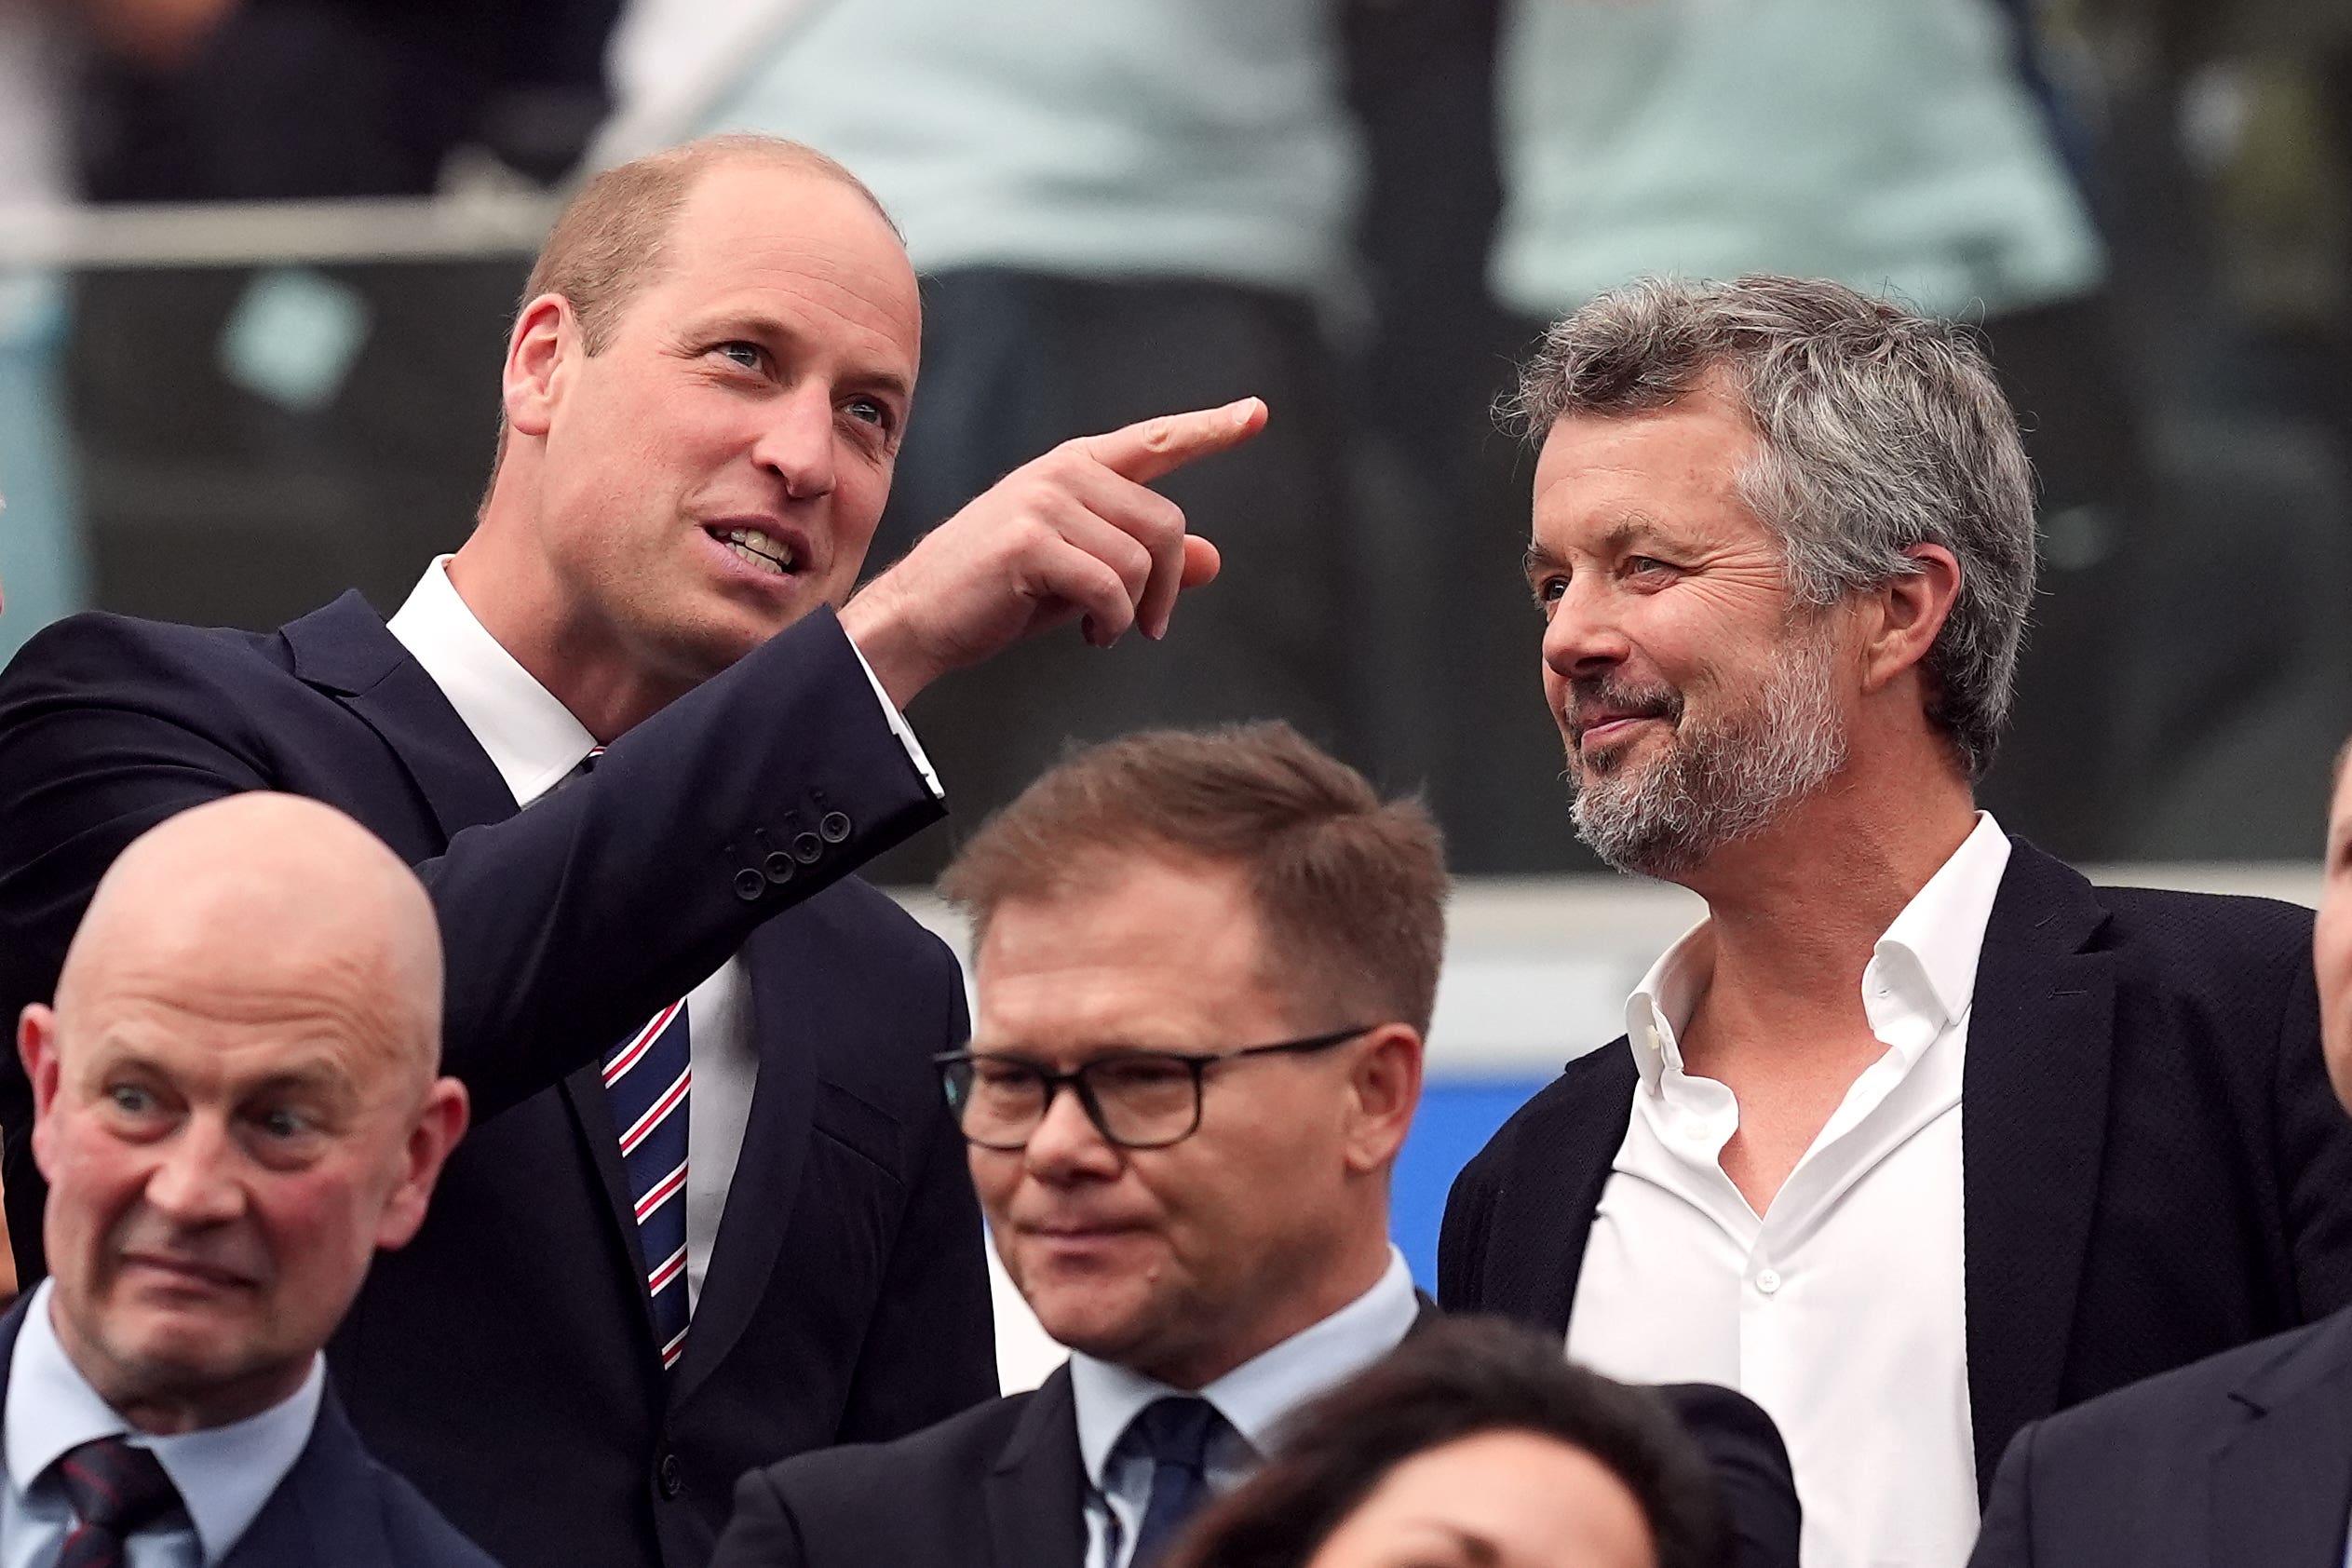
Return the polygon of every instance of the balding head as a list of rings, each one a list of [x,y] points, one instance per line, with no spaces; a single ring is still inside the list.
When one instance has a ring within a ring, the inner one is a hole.
[[[250,791],[180,813],[132,843],[103,877],[67,953],[57,989],[57,1012],[69,1024],[83,1008],[128,991],[168,994],[194,1007],[250,1007],[256,999],[302,989],[347,1025],[354,1039],[375,1045],[420,1091],[439,1063],[443,966],[437,923],[428,897],[412,871],[367,830],[331,806],[299,796]]]
[[[298,797],[253,792],[192,809],[150,831],[123,853],[103,879],[67,954],[53,1007],[27,1007],[19,1043],[35,1093],[34,1155],[50,1186],[43,1233],[55,1281],[50,1315],[74,1364],[128,1421],[151,1430],[181,1430],[241,1419],[293,1391],[348,1306],[377,1248],[402,1246],[421,1223],[438,1169],[466,1121],[464,1088],[437,1075],[443,975],[432,906],[413,874],[379,841],[333,808]]]

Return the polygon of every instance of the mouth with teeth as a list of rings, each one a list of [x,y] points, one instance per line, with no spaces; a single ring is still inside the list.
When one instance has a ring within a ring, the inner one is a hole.
[[[755,570],[777,575],[791,575],[800,564],[791,545],[754,530],[745,528],[706,529],[711,538],[729,548],[736,556]]]

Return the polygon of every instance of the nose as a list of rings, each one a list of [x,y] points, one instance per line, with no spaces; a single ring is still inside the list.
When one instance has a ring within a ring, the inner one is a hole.
[[[1074,1084],[1060,1086],[1024,1148],[1024,1163],[1028,1172],[1041,1181],[1059,1183],[1089,1176],[1114,1177],[1119,1169],[1119,1154],[1089,1118]]]
[[[1593,574],[1579,574],[1552,605],[1542,638],[1542,657],[1547,668],[1562,681],[1597,674],[1626,661],[1632,651],[1603,587],[1589,585]]]
[[[827,388],[808,383],[791,389],[771,405],[751,453],[754,463],[781,479],[789,497],[797,500],[816,499],[831,493],[835,485],[835,414]]]
[[[151,1173],[143,1193],[148,1206],[180,1225],[197,1226],[224,1223],[243,1213],[246,1196],[237,1170],[240,1156],[224,1127],[216,1121],[193,1117],[172,1137],[158,1166]]]

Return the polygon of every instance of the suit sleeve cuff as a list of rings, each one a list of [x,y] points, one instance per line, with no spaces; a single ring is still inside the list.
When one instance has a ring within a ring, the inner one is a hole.
[[[893,735],[899,739],[910,760],[935,800],[942,800],[945,793],[933,767],[903,714],[891,700],[867,659],[853,639],[845,639],[865,673]]]

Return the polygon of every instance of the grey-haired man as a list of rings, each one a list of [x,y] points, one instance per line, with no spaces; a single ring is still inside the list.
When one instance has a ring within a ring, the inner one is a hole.
[[[1806,1568],[1963,1562],[2001,1449],[2021,1425],[2096,1393],[2323,1314],[2352,1298],[2352,1130],[2329,1091],[2318,1044],[2308,911],[2262,901],[2100,887],[2003,831],[1972,800],[2003,720],[2034,573],[2033,487],[2013,416],[1967,333],[1825,283],[1756,277],[1723,285],[1636,283],[1556,324],[1522,381],[1522,409],[1541,441],[1527,574],[1544,616],[1545,690],[1566,745],[1578,831],[1613,865],[1698,891],[1709,917],[1661,958],[1628,1003],[1628,1036],[1575,1061],[1506,1127],[1456,1183],[1441,1245],[1441,1297],[1450,1308],[1504,1311],[1562,1332],[1569,1354],[1619,1378],[1724,1383],[1763,1403],[1786,1435],[1805,1509]]]

